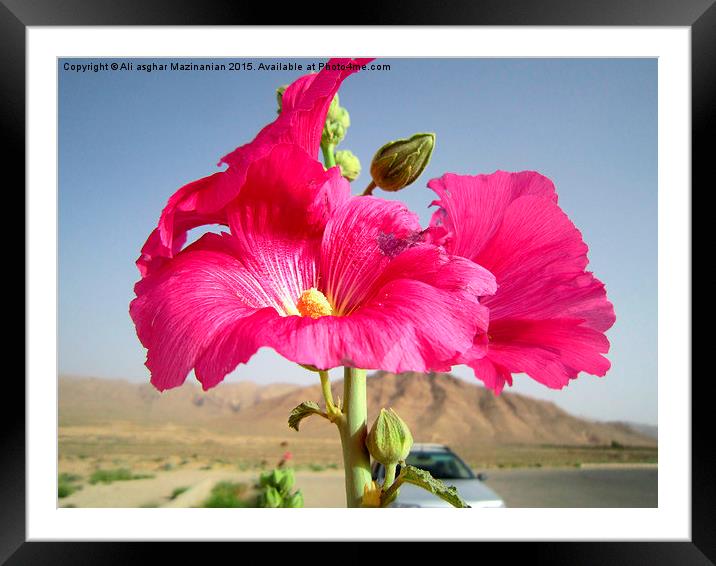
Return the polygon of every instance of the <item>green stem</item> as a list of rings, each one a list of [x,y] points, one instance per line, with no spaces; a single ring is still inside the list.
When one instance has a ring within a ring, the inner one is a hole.
[[[344,372],[344,413],[338,422],[343,450],[347,507],[360,507],[365,486],[371,482],[370,457],[364,441],[367,434],[367,395],[366,370],[345,367]]]
[[[372,180],[369,185],[364,190],[361,196],[367,196],[372,195],[373,190],[377,187],[376,183]]]
[[[336,165],[335,156],[335,144],[321,144],[321,148],[323,156],[326,169],[330,169]]]
[[[328,416],[332,420],[340,415],[340,411],[336,406],[333,399],[332,394],[328,372],[320,369],[319,373],[323,395],[326,402],[326,407]]]
[[[393,483],[395,479],[397,464],[393,464],[386,466],[385,479],[384,478],[383,489],[384,491],[388,489]]]
[[[392,485],[386,489],[385,488],[389,483],[385,481],[383,485],[383,494],[381,498],[382,506],[386,506],[390,502],[392,501],[393,497],[404,482],[404,468],[405,467],[401,468],[401,472],[395,480],[391,482]],[[386,481],[387,477],[388,471],[386,470]],[[395,472],[395,469],[393,469],[393,476]]]

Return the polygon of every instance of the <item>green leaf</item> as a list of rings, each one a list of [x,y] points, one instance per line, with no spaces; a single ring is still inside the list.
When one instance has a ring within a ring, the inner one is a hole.
[[[283,471],[276,469],[260,474],[259,483],[261,487],[273,487],[278,489],[280,481],[281,481],[283,476]]]
[[[282,506],[283,500],[281,495],[278,490],[270,486],[265,489],[264,497],[265,507],[272,508],[277,508]]]
[[[262,487],[266,487],[270,485],[270,472],[265,472],[260,474],[259,479],[259,485]]]
[[[301,508],[304,506],[304,502],[302,492],[299,490],[292,495],[284,498],[284,502],[283,506],[289,508]]]
[[[282,470],[282,475],[278,478],[275,486],[279,491],[283,495],[288,495],[295,481],[295,477],[293,469],[288,469]]]
[[[288,421],[289,427],[298,431],[300,422],[305,418],[314,414],[317,414],[327,418],[316,403],[311,401],[304,401],[291,411]]]
[[[448,486],[441,481],[432,477],[430,473],[424,470],[406,464],[402,469],[400,475],[403,481],[416,485],[432,493],[456,507],[461,508],[465,508],[470,507],[462,499],[454,486]]]

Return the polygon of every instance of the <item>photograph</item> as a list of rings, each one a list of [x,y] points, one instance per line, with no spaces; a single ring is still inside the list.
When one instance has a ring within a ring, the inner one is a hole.
[[[57,57],[57,508],[659,508],[658,321],[659,61],[657,57],[395,57],[379,58],[235,57]]]

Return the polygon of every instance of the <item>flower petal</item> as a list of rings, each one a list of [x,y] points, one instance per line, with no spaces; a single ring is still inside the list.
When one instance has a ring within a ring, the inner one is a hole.
[[[463,362],[473,369],[475,376],[482,381],[486,387],[494,391],[496,395],[500,394],[504,388],[505,384],[512,385],[512,374],[503,366],[493,360],[486,357],[486,349],[482,347],[480,348],[473,348],[466,353],[463,357]],[[481,352],[479,356],[473,356],[473,352],[477,352]]]
[[[436,230],[451,243],[447,246],[453,254],[472,259],[478,256],[483,246],[487,243],[501,223],[505,211],[512,201],[524,195],[533,195],[556,201],[557,199],[553,183],[547,178],[538,173],[529,171],[514,173],[498,171],[490,175],[465,176],[448,173],[442,177],[428,182],[428,186],[436,192],[440,198],[431,204],[441,207],[434,214],[431,220],[431,228]]]
[[[486,320],[485,308],[467,294],[438,288],[421,281],[402,279],[389,282],[369,303],[347,316],[326,316],[315,319],[294,316],[270,319],[262,312],[254,317],[254,333],[261,336],[262,343],[270,346],[289,360],[323,369],[344,365],[369,369],[382,369],[393,372],[412,371],[447,371],[458,356],[470,346],[478,328],[478,320]]]
[[[173,201],[177,200],[186,210],[177,206],[170,215],[162,214],[158,227],[151,233],[143,247],[139,258],[136,263],[143,278],[153,271],[162,267],[168,260],[179,252],[185,244],[187,232],[193,228],[209,224],[228,225],[226,213],[223,209],[213,212],[201,213],[192,201],[200,191],[205,190],[210,186],[222,183],[225,179],[223,172],[195,181],[183,187],[171,198],[165,210],[174,207]],[[176,200],[179,194],[183,195],[182,199]]]
[[[485,300],[494,320],[511,319],[551,319],[558,318],[577,319],[585,326],[601,331],[608,329],[615,321],[613,307],[606,297],[604,285],[585,269],[588,263],[587,256],[588,249],[577,229],[556,203],[536,197],[529,196],[516,199],[505,212],[502,223],[479,255],[479,262],[494,274],[500,286],[499,292]]]
[[[444,259],[439,266],[428,270],[424,280],[394,279],[383,286],[374,298],[350,315],[319,317],[282,316],[273,308],[263,308],[266,300],[263,284],[245,265],[238,242],[230,235],[207,234],[167,263],[165,267],[140,281],[135,288],[137,296],[129,308],[141,341],[148,350],[146,366],[151,370],[153,384],[161,390],[181,385],[192,368],[205,390],[217,384],[240,363],[246,363],[261,346],[271,347],[289,360],[326,369],[342,365],[395,371],[446,371],[463,351],[469,348],[476,333],[487,325],[487,309],[478,302],[470,286],[471,280],[483,281],[485,270],[458,258]],[[424,249],[425,255],[437,256],[438,250],[432,247]]]
[[[380,287],[395,279],[416,279],[445,290],[461,291],[477,298],[493,295],[497,289],[497,284],[494,275],[483,267],[471,261],[461,257],[448,255],[442,247],[429,244],[421,243],[402,252],[391,261],[378,279],[376,285]]]
[[[152,371],[152,382],[160,389],[181,385],[192,367],[205,388],[212,387],[239,364],[247,361],[259,347],[269,346],[292,361],[325,369],[344,364],[395,371],[447,371],[461,353],[471,347],[474,337],[487,328],[487,308],[479,304],[478,298],[496,290],[494,278],[487,270],[464,258],[451,257],[440,247],[421,243],[418,220],[399,203],[358,196],[341,204],[329,220],[335,195],[342,192],[333,185],[347,183],[342,178],[322,169],[293,146],[277,146],[268,157],[253,164],[245,187],[228,212],[233,234],[207,234],[135,286],[137,297],[130,308],[141,342],[148,348],[147,367]],[[332,232],[323,242],[335,244],[333,261],[348,261],[347,275],[353,275],[350,265],[367,265],[373,269],[363,273],[373,281],[360,296],[360,301],[348,316],[323,316],[319,318],[288,316],[302,290],[316,285],[316,265],[324,222]]]
[[[244,264],[261,283],[263,289],[272,300],[271,304],[282,314],[291,312],[301,292],[317,285],[317,260],[324,227],[336,209],[350,198],[350,186],[335,167],[325,172],[323,166],[294,145],[281,144],[274,147],[270,153],[250,166],[244,187],[239,195],[229,207],[229,223]]]
[[[188,229],[204,224],[223,223],[224,207],[242,191],[250,164],[270,153],[274,146],[281,143],[293,143],[313,157],[317,154],[326,113],[332,99],[345,78],[356,71],[356,67],[346,70],[332,70],[330,65],[345,65],[351,62],[358,66],[368,63],[371,59],[332,59],[327,67],[317,74],[303,77],[290,86],[284,94],[284,109],[275,121],[265,127],[253,141],[238,148],[221,159],[219,164],[226,163],[229,168],[184,186],[173,195],[162,212],[158,227],[161,238],[151,235],[137,263],[143,276],[163,264],[163,259],[173,257],[184,242],[184,235]]]
[[[489,330],[490,342],[488,354],[481,362],[483,372],[488,363],[492,365],[498,377],[492,388],[498,393],[502,388],[510,373],[525,373],[537,381],[551,388],[560,389],[565,386],[582,371],[599,376],[604,376],[610,367],[610,362],[601,355],[609,350],[609,341],[602,333],[582,325],[580,320],[563,319],[552,320],[503,320],[491,321]]]
[[[337,311],[344,315],[353,311],[379,290],[378,282],[387,266],[402,252],[420,243],[422,230],[417,216],[402,203],[367,196],[352,198],[337,210],[326,226],[321,247],[320,282],[321,289]]]
[[[470,177],[445,176],[429,184],[440,194],[440,214],[433,217],[433,225],[443,230],[444,242],[448,251],[469,257],[494,274],[499,286],[498,291],[481,302],[490,309],[488,356],[482,357],[484,346],[479,342],[462,358],[487,385],[499,393],[506,382],[511,384],[511,374],[523,372],[549,387],[561,388],[582,371],[603,376],[610,364],[602,355],[609,350],[609,343],[603,333],[614,324],[615,318],[613,307],[606,297],[604,285],[586,270],[588,249],[577,229],[558,205],[551,182],[536,173],[509,174],[500,172],[493,175]],[[484,212],[489,218],[479,218]]]
[[[487,310],[477,299],[496,290],[495,279],[487,270],[464,258],[451,257],[440,247],[422,243],[419,219],[401,203],[370,197],[353,197],[337,209],[326,225],[322,241],[318,288],[325,293],[338,316],[324,316],[316,319],[292,317],[266,319],[256,315],[254,332],[262,336],[261,341],[290,360],[324,369],[346,364],[356,367],[385,369],[391,371],[427,371],[448,369],[457,356],[472,345],[474,336],[487,327]]]
[[[235,245],[230,235],[208,234],[179,254],[160,269],[138,282],[135,287],[136,298],[130,304],[130,314],[136,326],[138,336],[148,351],[146,364],[152,375],[152,383],[160,390],[181,385],[192,368],[202,359],[206,365],[206,353],[213,341],[227,334],[238,321],[263,307],[263,298],[260,286],[237,258]],[[226,367],[236,360],[245,361],[257,350],[258,344],[249,337],[240,344],[234,344],[233,358],[228,362],[220,360],[213,363]],[[209,380],[205,381],[197,365],[197,376],[207,388],[216,383],[216,374],[209,375]]]
[[[371,61],[373,59],[342,59],[338,58],[329,60],[326,66],[320,72],[302,76],[288,87],[282,97],[282,111],[276,120],[261,131],[250,145],[259,146],[266,144],[293,143],[305,150],[312,157],[316,157],[318,152],[327,111],[334,97],[345,78],[358,71],[359,67]],[[242,164],[247,147],[243,146],[222,158],[221,162],[234,166]]]

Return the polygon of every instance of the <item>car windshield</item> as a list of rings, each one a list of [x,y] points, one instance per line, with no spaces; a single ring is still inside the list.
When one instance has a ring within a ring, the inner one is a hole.
[[[435,479],[471,479],[475,477],[473,473],[458,457],[451,453],[447,452],[411,452],[406,459],[406,463],[429,472]]]

